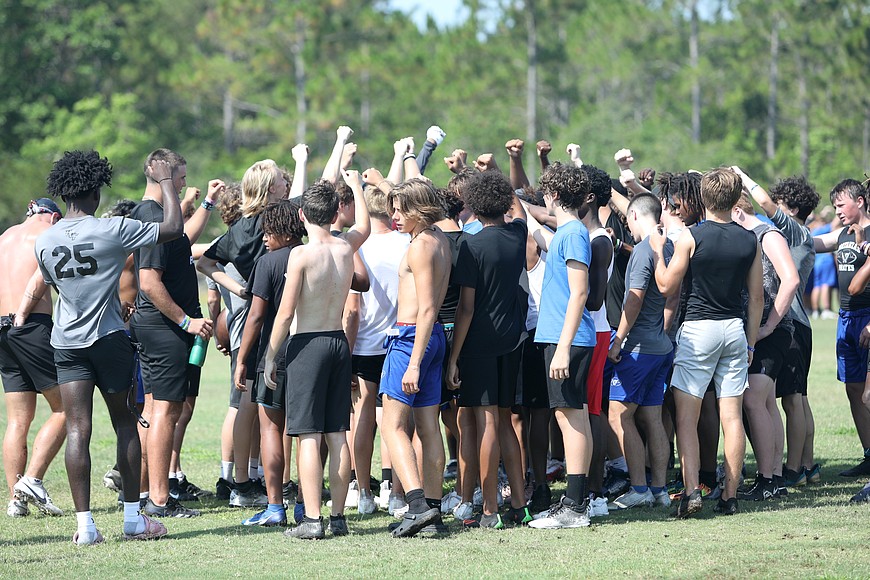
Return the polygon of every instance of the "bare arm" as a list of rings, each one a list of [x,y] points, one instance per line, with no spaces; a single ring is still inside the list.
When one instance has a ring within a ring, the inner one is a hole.
[[[679,311],[681,290],[679,290],[666,298],[666,301],[664,313],[664,331],[668,333],[677,319]]]
[[[219,269],[217,261],[203,255],[197,260],[196,269],[201,273],[222,286],[234,294],[244,299],[248,298],[245,287],[233,279],[224,272]]]
[[[621,360],[621,351],[622,345],[636,321],[642,306],[646,291],[638,288],[631,288],[627,295],[616,334],[613,343],[608,353],[608,357],[612,362],[617,363]]]
[[[394,155],[386,180],[397,185],[403,181],[404,161],[404,157],[409,150],[408,147],[408,138],[406,137],[394,142]]]
[[[663,247],[666,239],[664,234],[657,231],[652,232],[650,236],[650,244],[656,256],[655,278],[659,289],[663,296],[668,297],[679,292],[683,278],[688,269],[691,256],[694,251],[695,242],[691,233],[686,229],[681,234],[674,248],[674,253],[668,265],[664,262]]]
[[[243,391],[247,391],[247,361],[253,350],[254,346],[260,338],[265,316],[268,308],[268,302],[255,295],[252,299],[250,308],[244,324],[240,347],[236,359],[236,367],[233,379],[233,382],[238,390]]]
[[[732,166],[731,169],[741,178],[744,190],[748,192],[749,194],[762,209],[768,217],[772,217],[776,213],[777,205],[770,197],[764,189],[737,166]]]
[[[569,370],[570,356],[570,347],[580,325],[588,294],[588,271],[586,266],[577,260],[567,260],[567,272],[569,291],[570,292],[561,334],[549,369],[549,377],[556,380],[562,380],[570,378]]]
[[[420,177],[421,173],[419,166],[417,162],[416,156],[413,152],[414,148],[414,141],[412,137],[408,137],[408,152],[403,157],[403,165],[405,180],[408,180]]]
[[[546,252],[554,236],[553,230],[543,226],[534,216],[533,208],[539,208],[539,206],[532,206],[523,204],[527,211],[527,219],[529,234],[533,238],[539,249]]]
[[[341,161],[345,146],[353,132],[351,128],[346,126],[341,126],[337,129],[336,136],[336,142],[322,174],[322,179],[326,180],[336,186],[340,178],[341,170]]]
[[[303,259],[304,246],[298,246],[291,251],[288,263],[284,292],[273,325],[265,360],[264,377],[267,387],[273,390],[277,387],[276,376],[275,356],[286,338],[293,320],[301,291],[304,275],[302,263]]]
[[[747,316],[746,333],[748,346],[754,348],[757,341],[760,323],[763,312],[764,299],[763,296],[763,280],[761,256],[761,248],[758,246],[755,259],[747,275],[746,279],[749,298],[747,309]],[[748,355],[749,365],[752,361],[753,351],[749,351]]]
[[[307,145],[303,144],[297,144],[291,151],[292,158],[294,159],[295,165],[292,184],[287,198],[293,198],[301,196],[307,188],[307,164],[309,153],[309,149]]]
[[[171,167],[168,162],[161,160],[154,160],[146,170],[146,175],[151,179],[159,183],[161,190],[164,213],[163,221],[159,225],[158,243],[164,243],[181,237],[183,233],[183,218],[179,199],[172,183],[171,172]]]
[[[354,193],[355,223],[343,236],[351,245],[355,253],[359,249],[362,244],[369,236],[371,228],[370,218],[367,206],[362,189],[362,183],[359,172],[354,170],[344,171],[343,177],[345,181]]]
[[[26,286],[20,303],[14,315],[14,322],[15,326],[22,326],[25,322],[32,310],[39,302],[43,297],[48,289],[48,285],[46,284],[41,271],[38,267]]]
[[[618,191],[612,188],[611,189],[611,198],[610,203],[612,208],[620,214],[626,217],[628,209],[630,201]]]
[[[759,332],[758,339],[760,340],[771,334],[780,322],[788,313],[797,291],[800,281],[798,274],[787,243],[783,235],[777,232],[770,232],[761,239],[764,252],[769,258],[780,281],[779,291],[764,326]]]
[[[550,164],[548,157],[549,154],[552,150],[552,146],[549,142],[545,140],[537,141],[536,147],[536,151],[541,165],[541,169],[542,175],[544,171],[546,171]]]
[[[840,232],[838,229],[837,230],[813,237],[814,243],[814,250],[818,253],[828,253],[833,252],[836,248]]]
[[[436,321],[440,304],[435,304],[438,300],[435,295],[436,281],[434,277],[435,268],[433,254],[427,251],[429,247],[422,245],[416,246],[412,244],[409,248],[407,254],[408,267],[413,275],[414,279],[418,308],[414,341],[408,367],[402,378],[402,387],[404,392],[411,394],[419,392],[420,367]],[[436,242],[428,241],[430,245]]]
[[[522,157],[524,148],[524,142],[519,139],[512,139],[505,144],[509,160],[509,169],[510,183],[514,190],[521,189],[530,185],[530,183],[524,169]]]
[[[189,220],[184,224],[184,231],[193,245],[196,242],[205,229],[212,212],[210,209],[206,209],[206,205],[213,207],[217,202],[221,194],[225,191],[226,187],[223,181],[216,179],[209,181],[208,188],[205,200],[197,209]]]
[[[358,334],[360,318],[361,300],[360,294],[355,292],[350,292],[347,297],[343,312],[342,324],[348,343],[350,352],[353,353],[356,339]]]
[[[607,270],[613,255],[613,246],[609,237],[602,236],[595,239],[591,244],[592,254],[589,269],[588,297],[586,303],[587,309],[591,311],[598,311],[604,304],[607,287]]]
[[[175,303],[162,281],[163,270],[148,268],[139,268],[140,290],[145,293],[158,310],[166,317],[176,324],[181,325],[187,316],[181,308]],[[211,338],[213,320],[202,318],[191,318],[189,326],[186,330],[189,334],[198,335],[205,339]]]
[[[449,389],[455,389],[459,388],[461,382],[458,371],[457,363],[473,317],[475,308],[475,289],[468,287],[461,287],[459,301],[455,315],[453,344],[451,350],[446,379]]]

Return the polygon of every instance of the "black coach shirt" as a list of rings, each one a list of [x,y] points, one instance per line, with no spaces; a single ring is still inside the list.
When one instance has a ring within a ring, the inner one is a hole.
[[[258,258],[266,254],[267,250],[263,242],[263,233],[261,222],[262,213],[255,216],[240,218],[230,226],[228,232],[208,248],[204,254],[208,258],[223,264],[232,263],[245,280],[249,279],[255,263]]]

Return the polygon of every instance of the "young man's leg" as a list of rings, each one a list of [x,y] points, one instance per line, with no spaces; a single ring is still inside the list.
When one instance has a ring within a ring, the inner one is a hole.
[[[498,513],[497,494],[498,476],[498,466],[501,455],[499,440],[499,414],[498,407],[494,405],[473,407],[477,435],[477,450],[479,454],[479,475],[483,501],[483,515],[490,515]]]
[[[66,415],[67,433],[67,442],[65,454],[65,463],[71,491],[76,512],[90,512],[90,489],[91,459],[89,449],[92,429],[93,395],[95,386],[93,381],[82,380],[61,384],[59,387]]]
[[[197,396],[187,396],[184,401],[180,415],[178,420],[173,438],[172,454],[171,455],[169,473],[174,473],[181,472],[182,469],[180,457],[186,430],[192,418],[195,408]]]
[[[359,377],[359,399],[353,408],[356,421],[355,434],[353,442],[353,455],[357,481],[359,485],[360,497],[370,498],[372,494],[370,489],[371,469],[374,444],[376,401],[379,386],[377,382],[364,379]]]
[[[646,463],[646,450],[635,423],[635,415],[638,409],[638,404],[612,400],[609,407],[609,422],[619,441],[622,452],[628,465],[631,484],[636,487],[646,487],[645,467]]]
[[[339,516],[343,515],[350,479],[350,452],[345,433],[341,432],[324,434],[329,451],[330,495],[332,501],[331,516]]]
[[[806,423],[805,410],[803,401],[804,397],[800,392],[782,396],[781,404],[786,416],[786,426],[785,431],[787,447],[787,452],[785,468],[799,474],[802,466],[802,458],[806,436]]]
[[[438,420],[438,405],[419,408],[414,408],[413,412],[416,430],[422,445],[423,468],[421,473],[424,492],[426,499],[440,502],[443,486],[443,475],[445,460],[444,446]]]
[[[323,435],[319,433],[310,433],[308,434],[300,434],[297,455],[300,488],[303,492],[303,500],[305,507],[305,517],[315,519],[320,517],[321,496],[323,480],[323,467],[321,461],[320,447]]]
[[[700,465],[698,430],[698,423],[701,410],[702,398],[691,395],[679,389],[673,388],[676,411],[676,434],[684,485],[687,494],[700,486],[698,476]]]
[[[284,430],[285,416],[284,408],[272,408],[258,404],[260,432],[260,458],[263,469],[269,505],[281,505],[283,501],[282,491],[285,462]]]
[[[37,433],[34,442],[30,460],[24,474],[37,479],[42,479],[51,463],[64,443],[66,432],[65,416],[59,389],[56,386],[45,390],[42,393],[49,405],[51,412],[49,417]]]
[[[170,401],[154,399],[152,405],[151,426],[148,441],[149,494],[152,502],[156,505],[161,506],[165,505],[169,497],[169,486],[168,475],[176,424],[181,413],[183,401]]]
[[[645,433],[651,472],[651,488],[663,488],[666,484],[667,464],[670,453],[669,445],[662,421],[661,405],[655,406],[639,406],[635,414],[636,420]]]
[[[18,476],[24,474],[27,463],[27,436],[35,415],[37,393],[33,391],[5,392],[4,402],[6,407],[7,423],[3,444],[3,465],[11,500],[13,496],[13,487],[18,480]]]
[[[742,417],[743,399],[742,395],[734,397],[723,397],[719,399],[720,416],[723,430],[725,462],[725,482],[722,499],[729,499],[735,497],[745,453],[745,434]]]
[[[460,481],[459,490],[462,503],[471,505],[480,470],[479,465],[480,458],[478,444],[477,424],[473,407],[458,407],[457,416],[459,435],[459,477]]]
[[[774,437],[773,426],[767,406],[767,399],[774,386],[773,380],[762,374],[750,374],[749,379],[749,387],[744,396],[744,410],[748,418],[751,431],[751,442],[755,454],[759,472],[764,479],[771,479],[773,475],[774,445]]]

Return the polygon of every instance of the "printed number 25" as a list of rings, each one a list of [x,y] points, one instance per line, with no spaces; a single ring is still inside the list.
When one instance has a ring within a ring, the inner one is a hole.
[[[94,257],[85,255],[84,252],[95,249],[93,243],[76,244],[71,248],[64,246],[58,246],[52,252],[52,256],[56,257],[61,256],[61,258],[55,266],[55,273],[58,279],[71,278],[75,277],[76,272],[82,276],[87,276],[95,274],[98,269],[98,265]],[[81,265],[75,268],[71,266],[67,268],[64,267],[73,259]]]

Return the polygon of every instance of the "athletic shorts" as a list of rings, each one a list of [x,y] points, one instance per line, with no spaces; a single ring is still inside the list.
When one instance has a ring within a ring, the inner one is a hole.
[[[830,286],[828,287],[836,288],[838,284],[836,267],[834,260],[830,260],[824,262],[818,266],[814,267],[812,274],[813,287]]]
[[[768,336],[757,342],[753,356],[753,361],[749,367],[748,374],[761,374],[767,376],[776,381],[783,367],[792,340],[792,336],[788,329],[779,326]]]
[[[799,323],[795,323],[790,345],[785,362],[776,381],[776,396],[781,397],[796,394],[807,396],[808,377],[812,353],[812,328]]]
[[[291,436],[314,433],[326,433],[347,431],[350,427],[351,393],[351,355],[346,337],[343,331],[303,333],[291,335],[287,343],[286,354],[286,385],[285,389],[286,433]]]
[[[380,379],[379,393],[412,407],[426,407],[440,404],[442,397],[442,371],[446,341],[441,323],[435,323],[420,366],[418,383],[419,392],[412,394],[405,393],[402,388],[402,379],[408,368],[415,340],[416,326],[397,326],[391,332],[395,333],[388,336],[386,357]]]
[[[610,396],[610,387],[615,371],[615,366],[609,358],[605,357],[602,384],[602,399],[601,410],[603,414],[608,412]],[[616,330],[611,328],[610,333],[609,348],[612,348],[615,341]]]
[[[535,329],[530,329],[528,338],[524,341],[522,355],[522,370],[516,399],[516,403],[520,406],[535,409],[549,409],[547,378],[548,373],[544,359],[544,345],[534,343]]]
[[[136,404],[144,404],[145,400],[145,395],[143,379],[142,380],[141,365],[139,355],[140,344],[134,343],[134,358],[135,370],[134,377],[136,392]]]
[[[840,310],[837,329],[836,343],[837,363],[837,380],[846,383],[864,383],[866,378],[868,363],[868,350],[859,347],[859,339],[861,332],[870,322],[870,308],[851,311]]]
[[[444,360],[442,366],[442,382],[441,401],[442,409],[449,409],[451,401],[458,398],[458,390],[452,390],[448,388],[447,379],[447,367],[453,342],[454,328],[454,323],[442,323],[445,339],[445,351]],[[380,395],[378,399],[380,403]]]
[[[379,355],[352,355],[352,371],[354,375],[369,382],[379,383],[383,369],[386,353]]]
[[[92,381],[102,392],[111,394],[123,392],[127,392],[131,389],[135,371],[134,350],[133,344],[125,332],[119,330],[101,338],[88,347],[72,349],[55,349],[54,360],[57,367],[58,383],[63,384],[79,381]]]
[[[587,394],[588,410],[589,414],[597,416],[601,414],[603,393],[604,369],[610,346],[611,335],[610,331],[596,332],[596,346],[594,349],[587,380]]]
[[[58,384],[56,368],[54,362],[54,350],[50,343],[52,327],[52,317],[47,314],[38,313],[29,315],[24,325],[16,328],[10,316],[3,316],[0,320],[0,377],[2,377],[4,392],[41,392]]]
[[[748,385],[748,355],[746,338],[742,320],[734,318],[723,320],[703,320],[685,321],[678,330],[673,372],[671,383],[673,387],[698,398],[702,398],[711,382],[714,382],[717,398],[734,397],[742,395]]]
[[[569,378],[562,380],[553,379],[549,377],[550,366],[557,347],[552,344],[546,344],[544,352],[545,364],[548,371],[548,394],[550,409],[560,408],[583,409],[587,402],[587,382],[595,347],[570,346],[569,363]]]
[[[673,366],[674,355],[673,351],[662,355],[647,354],[622,351],[620,362],[615,365],[615,373],[610,386],[610,400],[641,406],[659,406],[663,404],[664,394],[667,387],[667,377]]]
[[[276,388],[273,390],[268,387],[265,382],[264,373],[258,372],[257,377],[253,383],[251,393],[252,401],[257,404],[272,409],[284,410],[286,402],[286,378],[285,371],[282,369],[276,372]]]
[[[463,407],[496,406],[503,408],[511,408],[515,404],[518,379],[521,364],[523,344],[521,344],[512,351],[501,355],[489,357],[459,357],[458,364],[461,385],[459,389],[458,406]]]
[[[138,325],[130,327],[133,339],[140,344],[140,361],[143,381],[146,394],[151,394],[154,400],[180,402],[189,397],[198,397],[202,368],[188,363],[189,355],[195,337],[164,318],[164,325]]]

